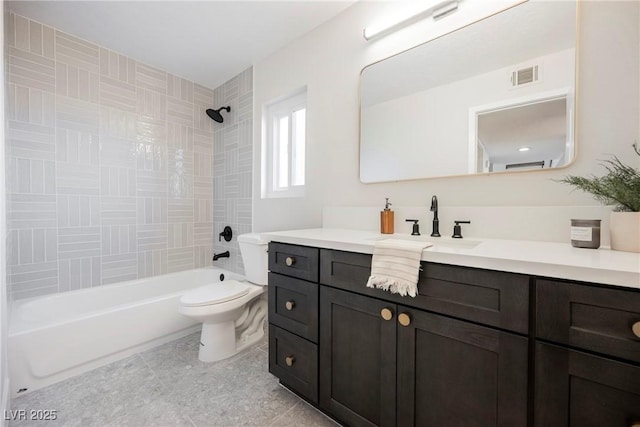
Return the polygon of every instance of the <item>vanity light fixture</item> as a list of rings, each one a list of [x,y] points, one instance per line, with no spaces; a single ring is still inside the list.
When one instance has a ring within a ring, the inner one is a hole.
[[[457,10],[458,6],[459,0],[451,0],[439,1],[416,1],[412,2],[412,7],[408,7],[400,13],[390,17],[373,25],[366,27],[363,31],[363,37],[368,41],[375,37],[386,35],[403,27],[418,21],[428,16],[432,16],[434,20],[441,18]]]
[[[530,151],[531,148],[529,147],[522,147],[518,149],[518,151],[523,152]]]

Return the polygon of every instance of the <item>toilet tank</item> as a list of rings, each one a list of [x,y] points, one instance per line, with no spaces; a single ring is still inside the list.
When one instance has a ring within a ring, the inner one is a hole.
[[[237,236],[245,272],[245,276],[249,282],[259,285],[267,285],[268,271],[268,241],[263,239],[260,234],[254,233],[248,233]]]

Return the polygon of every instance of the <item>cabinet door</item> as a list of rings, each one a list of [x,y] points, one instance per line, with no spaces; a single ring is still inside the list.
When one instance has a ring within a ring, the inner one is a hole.
[[[429,313],[398,306],[399,321],[410,321],[408,326],[398,326],[398,426],[493,426],[527,426],[527,369],[528,348],[527,339],[513,334]]]
[[[536,363],[535,426],[626,427],[640,425],[640,366],[633,365],[548,344],[536,343]]]
[[[320,407],[340,420],[351,426],[394,426],[396,414],[396,336],[395,305],[376,299],[321,286],[320,295]],[[384,314],[393,316],[387,321],[381,315],[382,309],[387,309]]]

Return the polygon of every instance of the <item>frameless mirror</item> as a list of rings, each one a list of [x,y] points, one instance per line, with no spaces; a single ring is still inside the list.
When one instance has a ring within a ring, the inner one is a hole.
[[[365,67],[361,75],[360,180],[368,183],[520,170],[540,170],[565,166],[572,161],[575,153],[574,129],[574,115],[576,47],[576,5],[574,1],[552,2],[531,0],[384,60]]]

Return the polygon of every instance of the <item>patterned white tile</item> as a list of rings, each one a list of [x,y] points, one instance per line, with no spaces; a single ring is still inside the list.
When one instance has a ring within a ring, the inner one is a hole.
[[[100,171],[97,167],[90,165],[63,163],[58,163],[56,170],[56,184],[58,194],[95,195],[99,195],[100,183]]]
[[[161,250],[157,250],[142,252],[138,252],[138,278],[148,277],[167,273],[167,252],[166,248]]]
[[[135,169],[112,167],[104,166],[100,168],[100,192],[101,196],[123,197],[136,197],[136,182],[137,172]]]
[[[7,226],[8,230],[13,230],[29,228],[53,228],[57,227],[56,207],[56,195],[39,195],[9,194],[7,208]]]
[[[194,226],[193,222],[187,222],[183,223],[173,223],[167,225],[168,229],[168,248],[179,248],[192,247],[194,242],[193,236],[193,232]]]
[[[104,76],[100,76],[100,101],[103,106],[111,107],[119,110],[136,113],[137,97],[136,86],[121,81]]]
[[[167,114],[167,98],[165,94],[138,88],[137,91],[137,98],[136,111],[139,115],[165,121]]]
[[[169,249],[167,252],[167,272],[174,272],[186,270],[194,268],[194,247],[183,247],[185,248]]]
[[[192,103],[194,100],[194,83],[185,79],[169,74],[167,77],[167,95],[176,98],[180,100],[185,101]]]
[[[99,132],[100,124],[100,109],[98,105],[89,102],[58,95],[56,98],[56,124],[58,128],[75,130],[80,132],[84,132],[96,134]]]
[[[194,203],[193,199],[184,199],[170,198],[168,201],[168,222],[171,223],[194,222]]]
[[[138,275],[138,258],[137,253],[128,253],[130,254],[111,255],[101,256],[101,276],[102,284],[107,284],[136,279]]]
[[[66,259],[92,257],[98,257],[101,255],[100,232],[100,227],[72,227],[68,228],[58,228],[58,259]]]
[[[109,255],[117,255],[137,252],[137,229],[135,225],[111,225],[101,227],[102,233],[101,239],[102,247],[101,252],[102,256]]]
[[[11,299],[26,298],[45,295],[58,292],[58,271],[57,260],[52,262],[38,263],[25,265],[9,266],[8,271],[7,280]]]
[[[8,69],[8,82],[25,87],[42,90],[51,93],[55,93],[55,62],[51,59],[17,48],[9,47],[7,61]]]
[[[56,159],[61,162],[75,163],[89,165],[98,165],[100,158],[100,145],[98,135],[84,132],[79,132],[74,130],[58,129],[56,133]]]
[[[167,73],[161,70],[159,70],[137,62],[136,65],[136,86],[161,93],[166,94],[167,90]]]
[[[60,31],[55,31],[55,43],[56,61],[60,62],[98,74],[99,72],[99,50],[98,46]]]
[[[168,220],[168,201],[166,197],[137,197],[137,224],[166,224]]]
[[[167,229],[166,224],[150,225],[145,224],[137,226],[137,243],[138,251],[142,252],[166,249],[168,241],[167,236]]]
[[[6,134],[6,140],[8,144],[11,156],[15,158],[39,159],[44,160],[55,160],[55,154],[56,150],[55,143],[55,128],[13,121],[9,121],[7,125]]]
[[[57,205],[58,227],[78,227],[97,226],[101,224],[100,213],[100,199],[96,196],[74,195],[69,195],[59,194],[57,200]]]
[[[194,132],[193,127],[170,122],[167,122],[167,138],[168,148],[180,149],[188,151],[193,151],[194,147]]]
[[[112,197],[102,196],[100,199],[100,203],[101,225],[132,225],[136,224],[137,214],[137,199],[134,197]]]
[[[84,257],[86,258],[64,259],[58,261],[59,287],[60,292],[82,289],[101,285],[101,257]]]
[[[193,126],[194,122],[194,109],[193,104],[187,101],[183,101],[173,97],[169,97],[167,101],[167,118],[170,122],[180,124],[187,126]]]

